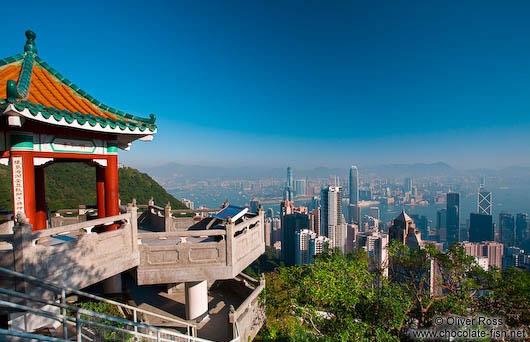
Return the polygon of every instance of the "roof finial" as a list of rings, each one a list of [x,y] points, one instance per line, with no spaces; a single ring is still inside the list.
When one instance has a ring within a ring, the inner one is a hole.
[[[33,31],[29,30],[28,29],[25,33],[27,39],[26,43],[24,47],[24,51],[27,52],[32,52],[36,54],[37,53],[37,49],[34,41],[36,37],[36,35]]]

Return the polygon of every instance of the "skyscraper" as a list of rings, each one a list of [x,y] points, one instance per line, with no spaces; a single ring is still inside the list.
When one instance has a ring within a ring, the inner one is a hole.
[[[494,241],[493,221],[491,215],[483,214],[471,213],[470,216],[469,239],[470,242]]]
[[[412,179],[410,178],[405,178],[404,187],[404,192],[407,193],[407,192],[410,193],[412,192]]]
[[[478,195],[478,214],[491,215],[492,215],[492,193],[488,191],[483,187],[482,186],[479,190]]]
[[[347,236],[346,224],[342,210],[342,188],[335,186],[329,186],[321,190],[321,226],[320,233],[330,239],[332,248],[337,248],[344,253],[346,249],[346,234]]]
[[[293,194],[294,188],[292,171],[290,167],[287,167],[287,178],[286,185],[284,191],[284,200],[289,201],[293,201],[294,199],[294,192]]]
[[[447,208],[446,206],[447,213],[447,217],[446,221],[447,229],[446,233],[447,235],[447,246],[450,247],[454,242],[459,242],[460,222],[459,218],[460,206],[459,200],[461,195],[458,193],[449,192],[446,199],[447,203]]]
[[[350,204],[358,205],[359,197],[359,184],[358,171],[357,167],[352,165],[350,169],[349,178],[349,194]]]
[[[296,264],[296,245],[297,233],[301,230],[308,230],[309,226],[309,220],[308,215],[299,213],[293,213],[295,214],[284,215],[282,222],[282,231],[283,235],[282,244],[282,255],[286,265],[290,266]]]
[[[524,239],[525,241],[528,237],[528,214],[524,213],[518,213],[516,216],[516,230],[515,234],[516,240],[516,245],[519,246]]]
[[[297,179],[295,183],[296,187],[296,195],[301,196],[306,196],[306,180],[304,179]]]
[[[437,213],[436,226],[438,239],[436,240],[439,242],[446,242],[447,240],[447,210],[445,209],[441,209],[437,211]]]
[[[505,247],[509,247],[514,246],[515,234],[515,224],[514,219],[512,214],[506,213],[499,213],[499,221],[500,241]]]

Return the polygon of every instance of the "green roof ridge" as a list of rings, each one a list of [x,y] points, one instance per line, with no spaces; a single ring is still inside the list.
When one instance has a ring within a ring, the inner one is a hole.
[[[13,56],[0,59],[0,67],[4,66],[5,65],[22,60],[24,57],[25,56],[24,53],[20,53],[18,54]]]

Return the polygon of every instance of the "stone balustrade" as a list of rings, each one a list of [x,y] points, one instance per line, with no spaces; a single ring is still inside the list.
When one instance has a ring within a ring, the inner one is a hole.
[[[223,229],[185,230],[170,231],[138,234],[139,241],[140,263],[137,270],[138,285],[155,284],[162,284],[182,282],[207,280],[230,279],[235,277],[261,255],[266,250],[263,237],[264,221],[264,216],[262,211],[258,215],[246,217],[246,220],[237,224],[231,223],[225,224]]]
[[[259,282],[251,278],[249,282],[254,283],[255,287],[253,291],[237,309],[231,307],[228,319],[232,332],[232,338],[240,337],[240,341],[248,341],[253,339],[259,331],[265,320],[265,306],[260,297],[265,287],[265,279],[263,276]],[[244,277],[244,274],[239,275]]]

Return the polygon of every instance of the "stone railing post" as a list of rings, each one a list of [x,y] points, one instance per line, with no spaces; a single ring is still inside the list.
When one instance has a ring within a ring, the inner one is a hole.
[[[26,264],[26,260],[30,252],[31,242],[32,226],[24,222],[26,220],[22,220],[13,227],[14,238],[13,236],[14,268],[15,271],[21,273],[26,273]],[[17,280],[15,284],[16,291],[21,292],[26,292],[26,286],[25,281]]]
[[[135,205],[134,200],[132,204],[128,205],[127,210],[131,215],[130,222],[131,229],[132,247],[133,252],[136,252],[138,249],[138,227],[137,208]]]
[[[86,209],[86,205],[80,204],[78,207],[78,222],[85,222],[87,219],[87,214],[86,216],[87,211]]]
[[[164,226],[165,232],[170,232],[172,229],[172,225],[173,219],[172,221],[171,206],[169,202],[168,202],[165,207],[164,210]]]
[[[233,265],[234,245],[233,247],[234,237],[234,228],[235,226],[230,219],[229,220],[226,224],[225,229],[226,227],[226,261],[228,266],[232,266]]]

